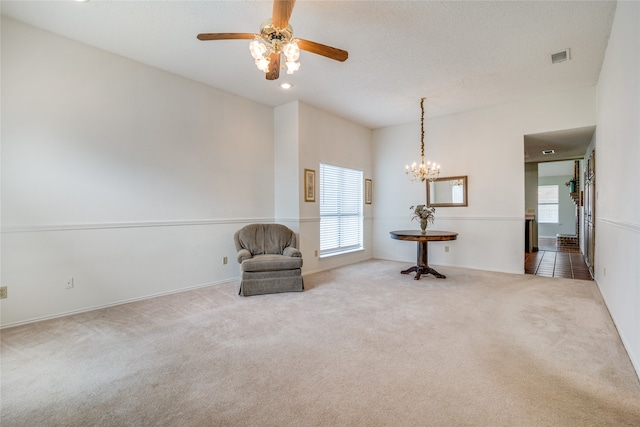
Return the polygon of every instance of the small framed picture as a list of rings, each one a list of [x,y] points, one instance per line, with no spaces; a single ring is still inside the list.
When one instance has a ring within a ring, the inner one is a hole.
[[[304,182],[305,202],[315,202],[315,170],[308,169],[304,169],[304,173],[305,177]]]
[[[372,180],[370,179],[365,179],[365,188],[364,192],[365,196],[365,204],[371,204],[372,202]]]

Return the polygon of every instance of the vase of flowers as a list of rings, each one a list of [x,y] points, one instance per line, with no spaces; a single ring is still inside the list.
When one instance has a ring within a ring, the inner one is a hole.
[[[412,212],[411,219],[419,220],[421,229],[424,233],[429,223],[433,224],[435,219],[435,208],[431,207],[421,204],[421,205],[413,206],[409,207]]]

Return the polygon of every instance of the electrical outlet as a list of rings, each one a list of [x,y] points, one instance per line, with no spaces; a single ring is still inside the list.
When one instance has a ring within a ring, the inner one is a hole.
[[[0,287],[0,299],[6,299],[7,297],[7,286],[4,286]]]
[[[226,256],[222,258],[222,264],[225,265],[228,263],[228,259]]]
[[[70,289],[74,288],[74,281],[73,277],[70,277],[66,279],[65,284],[65,289]]]
[[[445,252],[449,252],[449,246],[445,246],[444,249]]]

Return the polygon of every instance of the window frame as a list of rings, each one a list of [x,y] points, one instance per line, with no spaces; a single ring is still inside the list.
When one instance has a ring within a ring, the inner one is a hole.
[[[538,212],[538,223],[543,224],[559,224],[559,214],[560,216],[559,207],[559,185],[555,184],[546,184],[544,185],[538,185],[538,198],[537,202]],[[541,200],[540,196],[541,188],[554,188],[555,192],[555,199],[551,198]],[[555,207],[555,221],[549,220],[547,215],[542,216],[542,212],[547,209],[540,209],[543,207]]]
[[[319,257],[322,258],[364,250],[364,223],[363,188],[364,174],[362,170],[333,165],[326,163],[320,163],[319,172],[319,205],[320,217],[319,238],[320,246]],[[325,234],[330,232],[338,233],[331,235]]]

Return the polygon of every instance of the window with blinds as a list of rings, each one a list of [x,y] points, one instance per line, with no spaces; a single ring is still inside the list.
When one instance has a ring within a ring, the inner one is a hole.
[[[320,218],[320,257],[324,257],[363,249],[363,172],[361,171],[324,164],[320,164],[319,184]]]
[[[558,185],[543,185],[538,187],[538,223],[546,223],[557,224],[559,221],[559,210]]]

